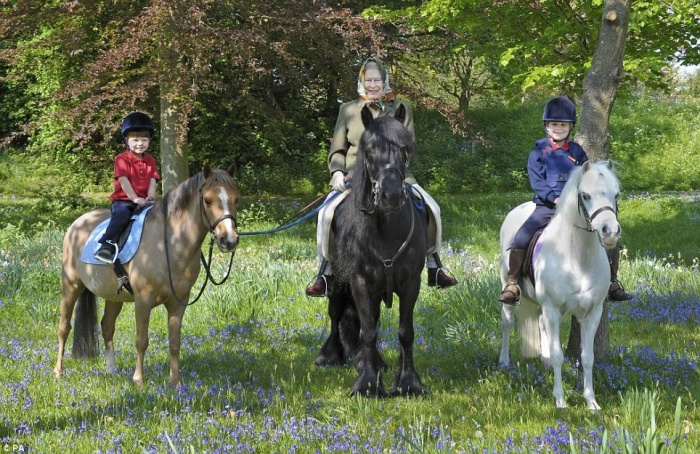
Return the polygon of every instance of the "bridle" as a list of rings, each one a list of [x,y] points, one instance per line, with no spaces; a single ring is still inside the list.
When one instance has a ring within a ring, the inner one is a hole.
[[[210,220],[204,206],[203,185],[199,186],[199,193],[200,205],[201,213],[206,222],[209,232],[213,235],[215,235],[215,229],[218,224],[223,221],[227,219],[232,219],[234,229],[237,230],[237,223],[236,219],[233,215],[229,214],[225,214],[216,219],[213,223]]]
[[[579,213],[587,223],[587,227],[582,227],[576,226],[579,228],[585,230],[589,232],[595,232],[592,226],[593,221],[597,216],[606,211],[612,211],[617,219],[618,211],[616,205],[615,207],[608,205],[599,208],[589,215],[588,211],[585,206],[582,193],[577,186],[577,191],[578,209]]]
[[[200,210],[211,236],[208,255],[208,263],[205,259],[204,253],[200,252],[200,259],[206,271],[205,280],[196,297],[190,302],[184,302],[180,300],[175,291],[170,264],[167,230],[167,219],[163,219],[165,253],[171,291],[176,301],[182,306],[188,306],[192,305],[198,301],[202,295],[206,287],[208,281],[217,286],[223,284],[229,277],[235,252],[232,252],[226,273],[222,279],[217,282],[211,274],[211,265],[213,250],[213,246],[216,239],[215,227],[225,219],[231,219],[235,230],[237,230],[237,223],[236,219],[233,215],[229,214],[222,215],[212,223],[204,207],[204,198],[203,193],[204,183],[198,188],[199,198]],[[164,199],[165,207],[165,213],[167,213],[167,198]]]
[[[373,214],[379,204],[379,182],[384,174],[394,171],[398,173],[401,182],[405,181],[405,173],[395,164],[386,164],[379,173],[376,179],[371,177],[370,176],[371,190],[371,209],[364,207],[359,208],[368,214]],[[406,187],[404,184],[402,189],[403,193],[399,209],[403,208],[403,205],[407,197]],[[366,158],[364,162],[367,175],[370,175],[370,170],[368,161]]]
[[[410,229],[407,236],[395,254],[390,258],[385,258],[378,252],[374,246],[370,244],[369,247],[374,256],[383,264],[386,280],[386,287],[384,301],[388,308],[391,308],[393,301],[393,267],[395,262],[409,244],[414,232],[415,224],[415,217],[412,211],[410,215],[411,221]],[[395,164],[387,164],[380,171],[376,179],[370,177],[372,188],[371,194],[372,200],[372,205],[371,210],[364,207],[360,209],[368,214],[374,213],[378,205],[379,200],[379,183],[383,175],[392,171],[398,173],[401,182],[405,181],[405,173]],[[406,183],[402,183],[402,193],[399,210],[403,209],[406,202],[409,197]],[[369,163],[365,159],[365,166],[369,176]]]

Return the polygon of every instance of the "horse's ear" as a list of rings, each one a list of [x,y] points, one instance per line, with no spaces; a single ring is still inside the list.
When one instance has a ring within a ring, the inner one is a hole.
[[[236,168],[236,167],[235,163],[233,163],[228,167],[227,172],[228,174],[233,177],[235,176]]]
[[[608,169],[613,170],[613,161],[609,159],[608,159],[606,163],[606,164],[608,168]]]
[[[370,123],[374,120],[373,116],[370,110],[367,106],[364,106],[361,111],[361,117],[364,127],[367,128]]]
[[[406,109],[404,105],[405,104],[400,104],[394,116],[395,119],[402,123],[404,123],[406,116]]]
[[[211,175],[212,171],[212,170],[209,164],[207,162],[204,166],[203,171],[203,175],[205,179],[209,177]]]
[[[582,169],[582,173],[584,173],[588,171],[590,167],[590,161],[587,161],[583,164]]]

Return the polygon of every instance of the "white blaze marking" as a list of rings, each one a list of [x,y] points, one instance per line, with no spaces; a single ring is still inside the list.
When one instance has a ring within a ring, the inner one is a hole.
[[[235,240],[233,233],[235,230],[233,220],[232,218],[227,218],[220,222],[225,224],[227,232],[227,238],[228,242],[233,243]],[[223,187],[219,189],[219,196],[221,200],[223,209],[223,216],[232,215],[228,209],[228,195],[225,189]]]

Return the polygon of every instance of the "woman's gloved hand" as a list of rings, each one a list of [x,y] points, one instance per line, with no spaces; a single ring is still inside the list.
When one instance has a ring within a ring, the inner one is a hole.
[[[347,188],[345,184],[345,176],[342,171],[335,171],[332,175],[331,180],[329,184],[331,188],[337,191],[342,192],[346,190]]]

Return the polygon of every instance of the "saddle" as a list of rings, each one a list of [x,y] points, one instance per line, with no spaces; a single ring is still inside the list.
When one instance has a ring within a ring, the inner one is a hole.
[[[152,209],[153,204],[143,208],[138,208],[135,210],[116,243],[118,248],[119,253],[113,264],[114,270],[118,278],[118,293],[123,288],[133,294],[126,272],[123,266],[124,263],[128,263],[134,256],[140,244],[146,214]],[[81,261],[88,264],[107,266],[107,265],[94,259],[94,255],[100,246],[98,241],[104,233],[109,223],[109,217],[96,226],[90,234],[81,252]]]
[[[531,240],[526,251],[526,254],[522,266],[522,274],[523,278],[528,277],[534,284],[534,272],[533,265],[536,258],[539,252],[540,247],[539,240],[541,236],[545,229],[544,228],[537,231]]]
[[[427,225],[427,241],[428,249],[425,253],[439,252],[441,244],[441,236],[442,230],[439,217],[432,213],[439,213],[439,207],[429,194],[425,193],[422,189],[411,185],[409,192],[412,201],[424,219]],[[350,194],[351,188],[341,193],[328,203],[319,211],[318,216],[317,243],[320,256],[333,263],[333,233],[331,227],[333,217],[336,207]]]

